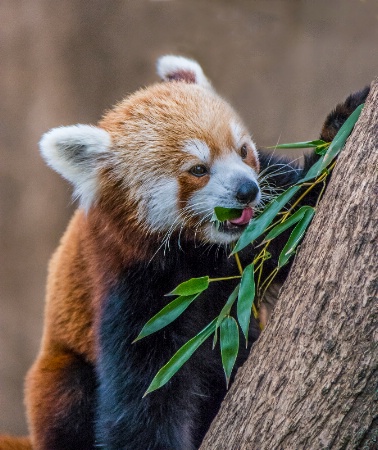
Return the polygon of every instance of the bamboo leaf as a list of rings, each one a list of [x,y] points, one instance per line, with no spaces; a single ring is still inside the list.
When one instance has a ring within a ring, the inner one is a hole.
[[[363,108],[364,104],[360,104],[348,118],[344,123],[336,135],[327,151],[324,156],[322,161],[321,170],[327,167],[333,160],[337,156],[344,146],[346,141],[354,127],[360,115]]]
[[[318,147],[315,148],[315,153],[322,156],[323,155],[327,152],[328,146],[329,148],[330,143],[327,143],[327,145],[322,145]]]
[[[181,296],[177,298],[168,304],[155,315],[146,323],[137,337],[133,342],[133,343],[151,334],[156,332],[170,324],[172,322],[184,312],[187,308],[200,294],[199,293],[186,296]]]
[[[251,222],[244,231],[238,241],[232,252],[234,254],[244,248],[261,235],[263,234],[266,229],[274,219],[279,211],[284,207],[300,188],[301,187],[296,185],[291,187],[273,200],[269,204],[265,209],[260,216],[253,220]]]
[[[286,220],[284,222],[280,223],[273,228],[264,239],[263,243],[273,239],[285,231],[293,225],[300,221],[303,216],[304,216],[305,212],[312,208],[309,206],[303,206]]]
[[[228,388],[230,377],[235,363],[239,348],[239,329],[238,325],[236,321],[233,317],[229,316],[222,321],[220,328],[220,345],[221,351],[222,363],[226,378],[227,388]]]
[[[240,285],[238,300],[237,305],[237,315],[239,323],[245,337],[246,341],[248,340],[248,335],[251,312],[255,294],[254,271],[254,265],[250,264],[244,269]]]
[[[226,303],[223,307],[217,319],[216,326],[213,343],[213,349],[214,349],[217,342],[217,330],[223,320],[226,316],[230,314],[231,309],[235,301],[238,296],[240,285],[241,284],[238,284],[230,295]]]
[[[329,147],[324,156],[319,159],[310,169],[307,173],[304,178],[300,179],[296,184],[300,184],[311,180],[318,177],[321,173],[335,158],[342,149],[346,141],[359,117],[363,108],[364,104],[360,104],[355,110],[349,117],[342,126],[331,143]]]
[[[223,221],[235,219],[240,217],[242,213],[242,209],[229,208],[219,207],[215,207],[214,210],[214,218],[220,222],[224,222]]]
[[[279,257],[279,262],[278,266],[281,267],[285,265],[295,251],[296,248],[303,236],[307,228],[310,223],[315,212],[315,208],[311,208],[306,211],[304,215],[292,232]]]
[[[144,396],[153,391],[160,388],[166,384],[194,353],[206,340],[215,330],[216,322],[216,317],[212,322],[207,325],[203,330],[191,339],[179,349],[167,363],[158,371],[144,395]]]
[[[313,164],[304,177],[297,182],[296,184],[298,185],[309,181],[316,178],[320,174],[321,170],[322,162],[322,158],[320,158],[317,162]]]
[[[321,140],[312,140],[314,141],[309,141],[290,143],[281,144],[271,147],[267,147],[270,148],[280,149],[301,148],[314,148],[327,144],[325,141]]]
[[[179,285],[172,291],[168,294],[165,295],[169,296],[172,295],[189,296],[195,294],[200,293],[208,288],[209,284],[209,276],[203,276],[205,277],[193,278],[184,282]]]

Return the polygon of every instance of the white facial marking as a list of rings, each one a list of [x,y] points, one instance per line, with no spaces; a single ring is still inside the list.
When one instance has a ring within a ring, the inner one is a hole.
[[[152,231],[167,231],[177,220],[179,213],[177,208],[178,188],[177,179],[169,177],[151,181],[150,183],[143,185],[143,198],[146,200],[139,202],[141,206],[146,206],[147,210],[147,221]]]
[[[234,142],[235,148],[237,150],[245,143],[249,144],[253,152],[256,159],[257,161],[258,159],[258,154],[255,143],[253,142],[251,137],[250,136],[244,129],[241,124],[236,121],[237,120],[232,119],[230,123],[231,134],[232,134]]]
[[[216,174],[221,174],[222,179],[227,179],[232,178],[232,179],[245,177],[253,179],[253,181],[257,181],[257,174],[254,169],[245,163],[236,152],[231,152],[226,156],[215,161],[212,168],[212,172]]]
[[[209,164],[210,162],[210,157],[211,153],[209,148],[207,144],[203,141],[198,139],[191,139],[186,142],[183,148],[183,151],[196,157],[202,161],[203,162]]]
[[[98,186],[97,171],[100,164],[98,158],[102,154],[106,154],[111,144],[110,135],[104,130],[97,127],[86,125],[77,125],[73,126],[55,128],[44,134],[40,142],[40,147],[41,153],[48,164],[50,166],[75,186],[74,197],[80,199],[80,203],[87,211],[95,199]]]
[[[211,217],[215,207],[218,206],[229,208],[242,208],[236,197],[236,193],[241,181],[248,180],[255,182],[258,186],[257,174],[251,167],[244,163],[240,157],[235,151],[226,156],[215,160],[211,168],[209,181],[206,186],[194,193],[191,197],[188,203],[193,211],[197,211],[199,216],[204,216]],[[227,232],[227,233],[217,230],[214,224],[208,223],[205,228],[205,232],[210,242],[229,243],[238,238],[241,233],[237,230],[233,233]],[[249,206],[255,206],[261,201],[261,193],[259,193],[255,199]]]
[[[243,143],[242,141],[245,135],[245,133],[243,130],[241,125],[233,119],[232,119],[230,123],[231,132],[232,134],[235,148],[238,148]]]

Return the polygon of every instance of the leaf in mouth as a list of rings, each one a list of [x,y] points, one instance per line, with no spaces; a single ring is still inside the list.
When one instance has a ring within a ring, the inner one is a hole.
[[[227,220],[230,220],[239,218],[242,214],[243,210],[242,209],[230,208],[219,207],[215,207],[214,210],[213,221],[216,220],[220,222],[223,222]]]

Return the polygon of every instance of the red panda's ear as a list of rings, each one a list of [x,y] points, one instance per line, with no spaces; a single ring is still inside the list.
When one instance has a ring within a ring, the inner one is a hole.
[[[55,128],[44,134],[39,144],[42,155],[48,165],[73,184],[75,189],[74,193],[74,197],[80,199],[80,203],[85,209],[89,208],[96,198],[97,189],[99,184],[98,176],[98,170],[101,166],[102,162],[106,156],[111,145],[111,139],[109,134],[105,130],[91,125],[78,125]]]
[[[210,89],[212,88],[209,81],[204,74],[202,69],[196,61],[181,56],[167,55],[160,57],[157,61],[157,72],[163,81],[174,81],[185,82],[191,84],[197,84]]]

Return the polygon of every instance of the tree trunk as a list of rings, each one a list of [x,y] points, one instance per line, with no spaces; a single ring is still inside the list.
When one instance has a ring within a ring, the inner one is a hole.
[[[274,315],[239,373],[218,414],[204,440],[201,449],[211,450],[342,449],[378,449],[378,443],[378,340],[377,317],[378,279],[377,275],[378,257],[377,235],[378,221],[378,78],[374,81],[364,109],[340,157],[327,190],[283,288]]]

